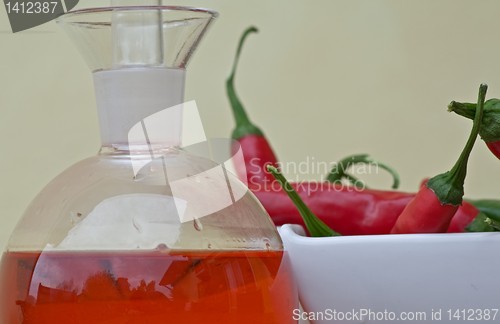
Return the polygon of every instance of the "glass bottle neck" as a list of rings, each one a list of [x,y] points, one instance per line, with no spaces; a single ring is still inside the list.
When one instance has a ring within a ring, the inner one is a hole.
[[[123,150],[130,150],[134,147],[166,147],[179,146],[181,142],[182,124],[182,109],[168,109],[183,103],[185,76],[185,69],[140,67],[134,68],[127,68],[99,71],[93,72],[96,99],[102,144],[103,148]]]

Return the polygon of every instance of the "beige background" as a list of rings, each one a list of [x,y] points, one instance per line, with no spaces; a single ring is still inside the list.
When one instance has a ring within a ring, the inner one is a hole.
[[[498,15],[500,2],[494,0],[388,1],[298,1],[236,1],[232,0],[200,1],[171,1],[170,3],[214,8],[221,14],[189,65],[186,99],[195,99],[200,107],[207,134],[211,137],[227,137],[233,126],[223,82],[229,73],[237,41],[242,31],[252,23],[260,28],[260,33],[248,39],[237,78],[237,88],[253,120],[265,130],[281,160],[298,163],[309,160],[332,162],[348,154],[367,152],[397,168],[402,176],[402,190],[415,190],[423,177],[442,172],[450,168],[459,153],[469,132],[470,122],[446,112],[446,106],[451,99],[475,101],[479,82],[487,82],[490,87],[488,97],[500,97],[500,52]],[[12,230],[28,203],[47,182],[65,168],[83,158],[96,153],[99,147],[98,130],[90,72],[76,50],[52,22],[28,31],[12,34],[4,10],[0,9],[0,188],[0,249],[4,247]],[[489,153],[483,143],[478,142],[470,163],[466,192],[468,197],[500,197],[500,162]],[[391,180],[384,174],[367,178],[372,186],[388,188]],[[102,4],[102,0],[80,0],[80,8]],[[300,179],[320,179],[319,172],[298,175]]]

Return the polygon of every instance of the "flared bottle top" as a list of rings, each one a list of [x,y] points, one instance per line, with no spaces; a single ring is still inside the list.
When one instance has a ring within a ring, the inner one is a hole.
[[[129,67],[144,67],[185,68],[190,58],[213,19],[217,17],[217,13],[211,10],[187,7],[165,6],[125,6],[123,7],[113,7],[86,9],[70,12],[62,16],[57,20],[75,43],[92,71],[105,70]]]

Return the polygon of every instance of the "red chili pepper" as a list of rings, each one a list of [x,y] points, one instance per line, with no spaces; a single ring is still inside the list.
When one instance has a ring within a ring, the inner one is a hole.
[[[447,230],[448,233],[457,233],[467,231],[467,228],[471,223],[480,213],[480,211],[474,204],[464,201],[456,213],[453,217]],[[484,229],[480,230],[484,232]]]
[[[488,99],[484,105],[484,116],[479,134],[490,150],[499,160],[500,158],[500,99]],[[477,104],[473,103],[464,103],[453,101],[448,105],[448,110],[456,113],[457,114],[470,119],[474,119],[477,107]]]
[[[239,58],[244,41],[249,34],[258,31],[256,27],[250,27],[242,34],[237,50],[236,55],[231,74],[226,82],[226,89],[236,123],[236,126],[232,133],[232,139],[238,141],[244,157],[244,167],[240,166],[236,166],[238,175],[242,181],[246,180],[247,184],[250,189],[258,189],[262,187],[262,184],[271,183],[275,178],[266,170],[267,164],[276,165],[277,159],[272,149],[263,132],[257,126],[252,123],[247,115],[243,106],[236,93],[234,86],[234,78]],[[233,146],[233,155],[238,148]]]
[[[482,210],[478,207],[478,203],[468,201],[464,201],[456,213],[453,217],[447,230],[448,233],[457,233],[461,232],[468,231],[468,227],[474,220],[477,217],[481,214]],[[426,186],[429,179],[427,178],[421,182],[420,187]],[[481,230],[477,231],[484,231],[485,226],[482,226]],[[476,232],[476,229],[472,230]],[[499,210],[500,212],[500,205]]]
[[[343,235],[388,234],[397,218],[406,205],[412,198],[412,194],[393,191],[383,191],[367,189],[362,190],[331,183],[306,182],[291,184],[301,197],[304,202],[311,210],[316,215],[331,228]],[[278,189],[271,191],[256,191],[254,192],[277,226],[289,223],[304,225],[299,213],[295,206],[284,191]]]
[[[339,184],[311,182],[291,183],[310,210],[331,228],[343,235],[358,235],[389,234],[397,219],[410,201],[416,196],[412,193],[367,189],[359,190],[353,187],[347,187]],[[285,192],[276,187],[274,191],[253,191],[277,226],[285,224],[299,224],[304,226],[300,213]],[[455,215],[452,230],[462,232],[465,228],[480,212],[468,202],[464,202]]]
[[[467,170],[467,162],[479,132],[482,120],[484,104],[487,86],[483,84],[479,87],[478,104],[472,130],[468,140],[459,158],[453,168],[449,171],[434,177],[429,180],[426,185],[422,186],[415,197],[410,201],[398,218],[391,232],[403,234],[410,233],[431,233],[446,232],[453,217],[462,203],[464,192],[463,187]]]

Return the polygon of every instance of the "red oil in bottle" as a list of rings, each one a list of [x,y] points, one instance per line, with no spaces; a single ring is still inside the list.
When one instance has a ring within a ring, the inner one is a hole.
[[[294,323],[292,310],[298,306],[296,289],[286,255],[282,252],[260,251],[166,251],[154,251],[142,252],[62,252],[58,251],[30,252],[6,252],[3,256],[0,272],[0,324],[55,324],[68,323],[108,324],[201,323]]]

